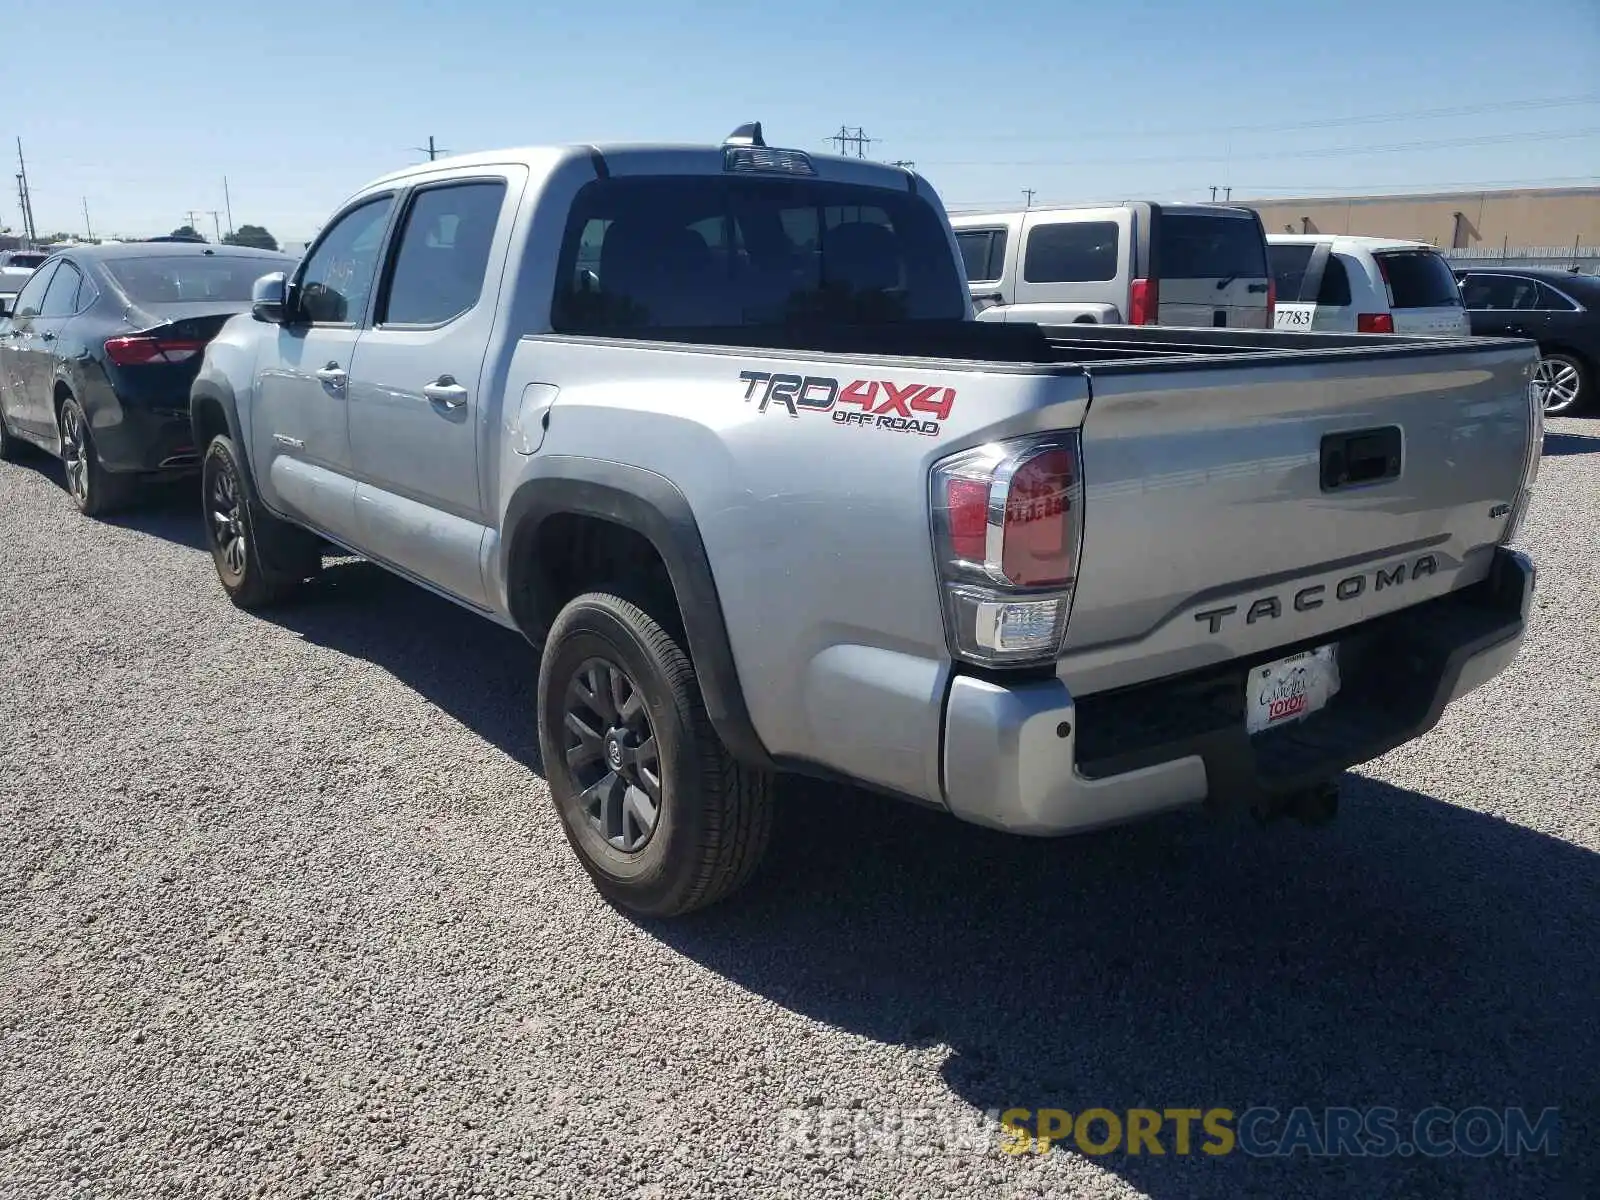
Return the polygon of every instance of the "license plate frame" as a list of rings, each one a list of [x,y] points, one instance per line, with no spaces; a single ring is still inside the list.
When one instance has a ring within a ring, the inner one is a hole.
[[[1271,730],[1298,723],[1322,710],[1340,690],[1341,683],[1336,642],[1253,667],[1248,674],[1245,689],[1246,725],[1248,734],[1253,737]]]

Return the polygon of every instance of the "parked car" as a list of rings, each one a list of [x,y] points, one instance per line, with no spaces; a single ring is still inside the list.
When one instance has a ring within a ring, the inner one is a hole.
[[[994,322],[1082,323],[1257,328],[1272,327],[1272,297],[1264,233],[1258,217],[1250,209],[1209,205],[1182,206],[1134,202],[1095,208],[1039,208],[999,213],[963,214],[952,218],[975,308],[982,320]]]
[[[19,442],[29,442],[62,459],[67,490],[85,514],[102,515],[131,500],[141,477],[195,470],[199,459],[188,420],[188,394],[205,345],[230,317],[249,310],[251,286],[262,273],[292,265],[286,256],[246,249],[132,243],[106,246],[84,246],[53,255],[35,271],[17,297],[14,314],[0,323],[0,457],[10,457]]]
[[[0,318],[8,315],[14,305],[15,298],[37,267],[45,261],[47,256],[44,252],[25,250],[0,251]]]
[[[852,780],[1020,834],[1060,834],[1201,800],[1316,818],[1329,813],[1339,772],[1423,733],[1452,699],[1503,670],[1519,647],[1535,575],[1510,548],[1539,464],[1531,343],[974,322],[941,201],[924,179],[890,167],[765,146],[758,125],[713,148],[583,147],[496,151],[422,164],[372,182],[333,215],[297,269],[259,282],[252,317],[233,318],[208,346],[192,395],[206,533],[222,588],[243,609],[285,600],[320,570],[326,540],[523,634],[541,650],[535,718],[550,795],[576,854],[605,895],[646,914],[680,914],[732,892],[753,870],[770,831],[775,773],[787,769]]]
[[[1490,267],[1457,271],[1473,333],[1537,340],[1543,357],[1537,370],[1547,416],[1569,416],[1593,410],[1600,359],[1600,277],[1556,270]]]
[[[1369,237],[1315,234],[1311,235],[1269,235],[1268,240],[1276,291],[1275,326],[1280,329],[1372,333],[1393,333],[1461,337],[1471,332],[1449,262],[1427,243]]]

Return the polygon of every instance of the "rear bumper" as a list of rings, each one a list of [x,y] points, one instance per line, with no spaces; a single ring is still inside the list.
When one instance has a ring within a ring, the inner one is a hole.
[[[135,407],[124,403],[115,414],[105,413],[93,428],[97,451],[108,470],[122,473],[185,472],[197,469],[198,461],[188,408]],[[114,414],[115,420],[105,420]]]
[[[1525,555],[1501,548],[1488,578],[1479,584],[1319,639],[1339,643],[1342,687],[1327,708],[1302,722],[1251,738],[1244,727],[1246,676],[1251,667],[1310,646],[1285,646],[1268,654],[1076,701],[1059,679],[1011,686],[959,675],[953,683],[946,709],[943,771],[946,803],[961,818],[1023,834],[1062,835],[1200,801],[1223,807],[1242,806],[1328,781],[1349,767],[1375,758],[1431,730],[1450,702],[1505,670],[1521,647],[1535,582],[1535,567]]]

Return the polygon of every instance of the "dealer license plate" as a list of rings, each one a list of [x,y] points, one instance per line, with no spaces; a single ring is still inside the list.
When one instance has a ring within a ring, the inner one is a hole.
[[[1301,720],[1322,709],[1339,690],[1340,680],[1335,646],[1329,645],[1254,668],[1250,673],[1246,691],[1247,732],[1253,734]]]

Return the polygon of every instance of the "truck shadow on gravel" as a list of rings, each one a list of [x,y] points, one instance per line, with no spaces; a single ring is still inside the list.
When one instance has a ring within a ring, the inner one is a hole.
[[[1151,1196],[1578,1196],[1593,1169],[1593,1098],[1600,1093],[1600,957],[1592,949],[1600,918],[1600,856],[1517,825],[1352,774],[1339,823],[1316,830],[1286,824],[1269,829],[1187,813],[1055,842],[1007,837],[865,792],[798,779],[784,780],[772,851],[756,882],[729,903],[680,921],[640,923],[686,957],[797,1014],[886,1044],[934,1049],[950,1096],[980,1109],[1199,1108],[1390,1106],[1407,1119],[1428,1106],[1562,1109],[1559,1158],[1335,1159],[1176,1156],[1169,1125],[1164,1158],[1111,1154],[1095,1161]],[[521,638],[362,561],[336,561],[304,603],[261,614],[313,641],[378,665],[512,757],[540,771],[532,720],[536,662]],[[839,1077],[818,1098],[823,1106],[878,1111],[870,1080]]]
[[[317,584],[298,603],[261,611],[259,615],[315,643],[381,666],[416,692],[532,771],[542,772],[533,717],[538,663],[526,639],[365,561],[356,559],[329,559]]]
[[[1274,1159],[1175,1155],[1171,1124],[1164,1130],[1165,1158],[1114,1153],[1095,1161],[1152,1196],[1578,1196],[1580,1175],[1593,1173],[1593,1098],[1600,1093],[1600,958],[1592,948],[1600,916],[1600,857],[1552,837],[1361,777],[1347,776],[1341,821],[1327,828],[1257,827],[1189,813],[1052,843],[1009,838],[864,793],[800,782],[790,784],[772,854],[757,885],[732,903],[683,922],[650,924],[653,933],[696,961],[795,1012],[886,1044],[947,1047],[941,1074],[952,1095],[980,1109],[1201,1108],[1389,1106],[1407,1122],[1427,1106],[1561,1108],[1560,1157]],[[844,1078],[822,1106],[874,1105],[867,1083]]]
[[[1591,435],[1547,432],[1544,437],[1543,456],[1548,457],[1600,453],[1600,436]]]
[[[181,479],[159,481],[142,485],[130,506],[98,519],[104,524],[128,529],[196,550],[207,551],[202,519],[199,477],[186,477]],[[34,471],[61,491],[61,502],[71,511],[72,502],[66,491],[63,470],[60,461],[29,446],[19,463]]]

